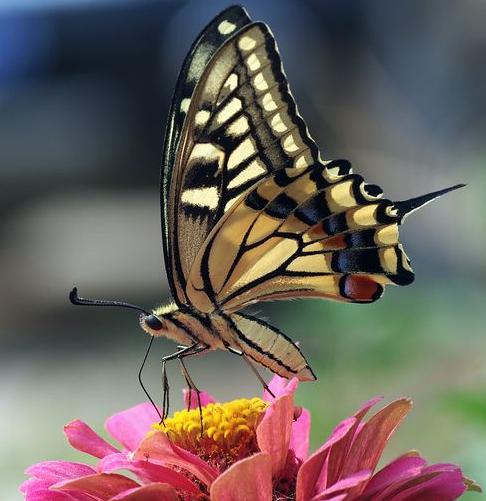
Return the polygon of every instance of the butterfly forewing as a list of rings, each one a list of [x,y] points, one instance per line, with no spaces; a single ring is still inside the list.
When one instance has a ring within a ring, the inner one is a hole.
[[[183,64],[174,93],[166,131],[162,161],[161,198],[162,232],[166,270],[172,292],[176,301],[180,304],[185,302],[184,287],[185,282],[180,263],[177,234],[177,220],[174,212],[171,208],[171,194],[176,197],[180,196],[177,186],[177,178],[185,167],[178,159],[184,148],[181,138],[183,127],[190,128],[191,124],[187,119],[187,113],[190,101],[198,82],[206,71],[207,64],[220,47],[236,32],[251,21],[247,13],[243,8],[236,6],[227,9],[221,13],[206,26],[192,46]]]
[[[273,37],[265,24],[253,23],[243,27],[221,45],[207,64],[189,100],[172,176],[169,198],[170,218],[169,236],[175,240],[171,254],[171,265],[176,281],[177,295],[182,302],[191,302],[184,291],[189,274],[197,255],[211,231],[226,211],[238,201],[243,194],[275,170],[287,168],[303,168],[318,161],[318,149],[310,137],[291,97]]]

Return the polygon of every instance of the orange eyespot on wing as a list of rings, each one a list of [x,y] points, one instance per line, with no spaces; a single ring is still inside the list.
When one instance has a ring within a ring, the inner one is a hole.
[[[356,275],[344,275],[340,280],[340,292],[342,296],[356,302],[372,302],[380,298],[383,292],[383,286],[378,283],[369,277]]]

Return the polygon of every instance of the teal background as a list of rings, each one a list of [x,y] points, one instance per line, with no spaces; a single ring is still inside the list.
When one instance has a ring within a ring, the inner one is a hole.
[[[0,500],[20,500],[17,488],[28,465],[46,459],[84,459],[65,444],[61,426],[79,417],[101,432],[105,417],[145,399],[135,378],[148,340],[138,326],[136,313],[125,310],[74,308],[66,299],[73,284],[86,296],[122,299],[151,308],[169,297],[161,258],[158,180],[164,123],[178,69],[193,38],[229,2],[2,0],[0,10]],[[400,237],[417,273],[414,285],[388,288],[382,300],[372,305],[347,305],[315,300],[280,302],[252,308],[301,344],[320,380],[300,385],[297,401],[313,412],[312,446],[317,447],[337,423],[374,395],[384,395],[387,401],[405,395],[415,400],[414,409],[388,445],[384,461],[416,448],[431,462],[456,462],[466,474],[486,486],[486,292],[484,199],[486,147],[486,42],[484,1],[313,1],[244,2],[253,18],[267,22],[275,34],[294,95],[324,158],[348,158],[367,181],[381,185],[390,199],[404,199],[461,182],[469,186],[428,206],[407,220]],[[223,400],[260,394],[260,386],[242,362],[228,353],[213,353],[188,363],[199,385]],[[145,378],[155,398],[160,400],[160,357],[175,350],[172,343],[160,340],[153,349]],[[176,366],[170,368],[173,408],[181,407],[182,379]]]

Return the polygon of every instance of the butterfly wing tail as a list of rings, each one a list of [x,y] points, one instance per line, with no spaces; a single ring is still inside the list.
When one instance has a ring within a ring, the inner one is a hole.
[[[297,345],[289,338],[279,330],[263,321],[247,314],[237,313],[227,317],[228,322],[233,330],[237,347],[248,357],[266,367],[274,373],[286,378],[296,377],[301,381],[313,381],[317,379]]]
[[[409,214],[419,209],[425,205],[438,198],[445,194],[458,189],[467,186],[464,184],[458,184],[453,186],[411,199],[403,201],[395,202],[393,208],[397,211],[397,215],[401,223]]]

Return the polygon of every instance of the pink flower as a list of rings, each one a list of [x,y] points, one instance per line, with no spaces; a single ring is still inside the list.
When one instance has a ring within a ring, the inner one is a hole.
[[[202,433],[195,395],[186,392],[186,401],[190,401],[192,409],[176,413],[162,425],[157,424],[158,416],[150,404],[141,404],[111,417],[106,421],[107,432],[122,445],[116,448],[104,440],[82,421],[76,420],[65,426],[65,435],[73,447],[98,459],[97,465],[58,461],[44,461],[25,470],[30,477],[20,488],[27,501],[163,501],[167,500],[266,501],[286,499],[300,501],[373,501],[452,500],[459,498],[466,490],[480,490],[477,484],[463,477],[460,467],[450,464],[429,464],[416,452],[406,453],[376,472],[376,466],[389,439],[411,408],[410,400],[401,398],[385,406],[365,422],[364,417],[381,399],[376,398],[366,403],[352,416],[342,421],[318,450],[309,456],[310,413],[306,410],[293,406],[293,397],[298,381],[274,377],[270,385],[275,398],[266,392],[263,399],[243,399],[219,405],[206,393],[201,394],[204,424]],[[135,480],[117,471],[128,471]]]

